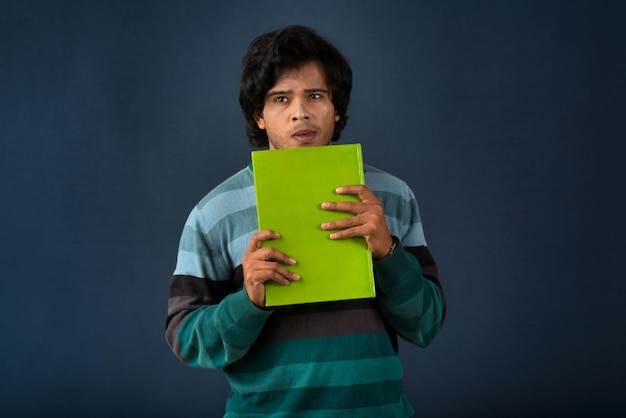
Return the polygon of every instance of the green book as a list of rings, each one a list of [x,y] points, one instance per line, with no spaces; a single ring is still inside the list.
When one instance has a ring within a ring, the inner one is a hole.
[[[361,144],[346,144],[304,148],[252,151],[252,158],[259,230],[272,229],[282,236],[278,239],[264,242],[264,246],[271,246],[285,253],[297,261],[296,265],[284,267],[301,276],[300,280],[285,286],[272,281],[266,282],[266,306],[277,306],[354,299],[375,297],[372,257],[364,238],[358,237],[332,241],[329,236],[332,232],[321,229],[322,223],[345,218],[354,214],[329,211],[321,209],[321,203],[328,201],[360,201],[357,195],[339,195],[334,191],[338,187],[364,183]]]

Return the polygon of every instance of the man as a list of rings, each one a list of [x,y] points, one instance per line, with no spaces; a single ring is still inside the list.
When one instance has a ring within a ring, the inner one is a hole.
[[[321,202],[324,209],[355,214],[345,219],[320,225],[334,239],[363,236],[373,255],[377,298],[270,308],[265,307],[265,283],[271,280],[286,286],[300,278],[287,268],[298,260],[263,243],[280,238],[280,231],[258,231],[252,172],[249,165],[215,188],[192,210],[182,233],[177,264],[170,288],[166,338],[177,357],[192,367],[223,368],[232,389],[226,404],[226,416],[326,417],[331,416],[382,417],[409,417],[413,411],[402,391],[402,370],[398,356],[397,335],[422,347],[430,343],[442,327],[445,304],[435,263],[426,247],[415,197],[403,181],[366,164],[364,185],[347,185],[336,192],[360,196],[360,202]],[[248,124],[247,133],[252,146],[273,149],[327,145],[338,139],[346,123],[352,76],[348,63],[335,47],[306,27],[292,26],[263,35],[252,42],[244,58],[239,100]]]

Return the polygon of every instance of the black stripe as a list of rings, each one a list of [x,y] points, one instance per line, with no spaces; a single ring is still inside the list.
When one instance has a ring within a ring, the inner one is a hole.
[[[217,280],[205,279],[192,276],[182,275],[173,276],[170,284],[169,297],[186,296],[192,296],[198,299],[202,299],[208,305],[217,304],[229,294],[237,292],[243,288],[243,272],[241,264],[232,271],[229,279],[225,280]]]
[[[243,285],[243,272],[240,265],[231,272],[230,277],[226,280],[213,280],[185,275],[176,275],[172,277],[169,288],[168,311],[165,323],[166,337],[168,343],[175,353],[181,360],[185,361],[182,355],[181,349],[178,345],[177,338],[178,331],[185,317],[191,312],[197,309],[210,305],[218,304],[228,295],[242,289]]]
[[[419,246],[417,247],[405,247],[405,250],[417,258],[422,270],[424,277],[437,285],[441,292],[444,298],[444,306],[442,319],[445,320],[447,309],[447,302],[445,299],[445,294],[441,283],[437,266],[433,257],[427,246]]]
[[[264,346],[291,339],[313,338],[361,334],[379,334],[392,333],[380,313],[376,299],[362,299],[356,300],[298,305],[287,307],[278,308],[266,323],[262,333],[256,343],[257,347]]]

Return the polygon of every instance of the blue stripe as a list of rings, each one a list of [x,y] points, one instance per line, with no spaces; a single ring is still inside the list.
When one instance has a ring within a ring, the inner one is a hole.
[[[243,188],[229,191],[214,195],[209,199],[198,204],[198,208],[207,223],[206,226],[209,229],[213,228],[215,224],[233,213],[240,212],[251,208],[255,209],[256,205],[254,187],[250,186]]]

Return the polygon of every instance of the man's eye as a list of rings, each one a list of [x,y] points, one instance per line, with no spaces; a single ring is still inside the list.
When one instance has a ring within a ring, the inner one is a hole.
[[[276,98],[275,96],[275,101],[279,103],[283,103],[287,101],[287,97],[283,96],[277,96]]]
[[[320,99],[322,97],[321,94],[317,93],[312,93],[310,96],[311,99]]]

